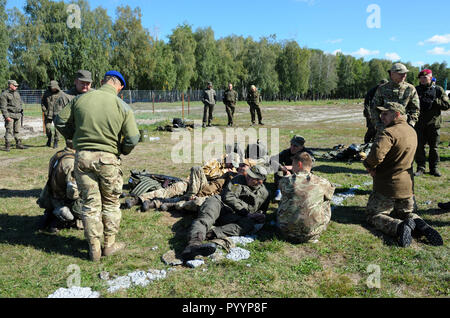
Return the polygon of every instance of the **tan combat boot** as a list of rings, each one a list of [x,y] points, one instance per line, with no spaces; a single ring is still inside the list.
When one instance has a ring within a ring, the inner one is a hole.
[[[88,241],[89,247],[89,255],[90,259],[94,262],[99,262],[102,254],[101,251],[101,247],[100,240],[98,239],[92,239]]]
[[[125,248],[125,243],[119,242],[115,242],[115,236],[105,236],[103,254],[103,256],[108,256],[112,255]]]

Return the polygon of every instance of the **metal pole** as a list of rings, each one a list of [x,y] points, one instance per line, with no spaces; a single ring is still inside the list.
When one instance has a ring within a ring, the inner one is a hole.
[[[182,118],[184,122],[184,92],[182,92]]]

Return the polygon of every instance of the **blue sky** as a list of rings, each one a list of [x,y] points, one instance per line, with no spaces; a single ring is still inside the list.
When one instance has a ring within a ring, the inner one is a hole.
[[[387,0],[244,0],[209,1],[191,0],[153,0],[145,1],[127,0],[88,0],[92,8],[100,6],[107,9],[110,16],[115,20],[115,7],[122,5],[141,8],[143,24],[151,33],[165,40],[176,26],[185,22],[191,25],[194,31],[200,27],[210,27],[214,30],[216,39],[230,35],[252,36],[256,40],[261,37],[276,34],[278,40],[295,40],[303,47],[320,49],[331,54],[338,51],[368,60],[375,58],[397,59],[417,65],[428,63],[448,61],[450,57],[450,1],[446,0],[423,1]],[[7,7],[23,7],[26,0],[7,0]]]

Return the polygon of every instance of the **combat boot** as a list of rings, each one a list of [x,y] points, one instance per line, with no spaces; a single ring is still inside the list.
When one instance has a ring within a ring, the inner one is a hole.
[[[415,221],[409,218],[405,220],[400,224],[399,225],[397,231],[397,241],[400,247],[407,247],[411,245],[412,241],[412,231],[413,231],[415,227]]]
[[[156,208],[154,207],[156,206],[155,203],[151,200],[145,200],[142,205],[141,208],[141,212],[146,212],[150,209]]]
[[[425,170],[421,168],[418,168],[416,172],[415,174],[414,172],[414,176],[418,177],[423,175],[425,172]]]
[[[48,136],[48,139],[46,145],[47,147],[51,147],[51,136]]]
[[[5,144],[5,150],[6,152],[10,152],[10,146],[11,146],[9,142],[7,141]]]
[[[206,256],[213,254],[216,250],[217,246],[213,243],[209,243],[203,244],[204,237],[203,233],[198,232],[193,236],[186,247],[181,254],[182,259],[185,261],[196,259],[194,258],[199,255]]]
[[[23,145],[21,140],[18,140],[16,143],[16,149],[28,149],[28,147]]]
[[[417,232],[420,234],[425,236],[432,246],[439,246],[443,245],[443,240],[440,234],[423,220],[419,218],[415,219],[414,220]]]
[[[178,203],[165,203],[161,205],[160,209],[163,211],[168,211],[168,210],[176,208],[177,204]]]
[[[54,144],[53,147],[54,149],[58,148],[58,140],[54,140]]]
[[[100,261],[100,260],[102,254],[100,240],[98,239],[90,239],[88,240],[89,250],[89,257],[91,261],[96,262]]]
[[[103,256],[109,256],[114,254],[124,249],[125,247],[125,243],[119,242],[115,242],[115,236],[105,236],[104,247],[103,252]]]
[[[438,169],[439,168],[434,168],[430,169],[430,174],[437,177],[441,177],[442,175]]]
[[[131,209],[134,206],[138,205],[139,201],[139,198],[135,197],[131,197],[131,198],[125,200],[125,205],[127,209]]]

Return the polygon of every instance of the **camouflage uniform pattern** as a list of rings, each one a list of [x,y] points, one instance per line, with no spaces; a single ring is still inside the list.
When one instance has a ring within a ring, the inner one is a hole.
[[[215,90],[211,88],[212,89],[206,89],[203,94],[202,101],[204,104],[204,108],[203,123],[205,124],[206,122],[211,123],[213,119],[213,114],[214,108],[216,101],[216,94]]]
[[[138,198],[143,202],[147,200],[162,199],[172,198],[174,197],[183,195],[186,191],[189,185],[188,181],[180,181],[174,183],[168,187],[167,188],[163,188],[158,190],[145,193],[139,196]]]
[[[21,140],[21,125],[20,121],[22,116],[23,109],[21,97],[18,91],[11,91],[10,89],[6,89],[0,96],[0,109],[5,120],[5,142],[10,143],[14,138],[18,144]],[[11,121],[6,121],[6,118],[11,118]]]
[[[110,153],[99,151],[77,151],[75,161],[75,176],[78,186],[82,203],[82,218],[86,237],[89,242],[96,240],[100,240],[104,233],[105,239],[109,236],[115,236],[119,230],[121,217],[120,202],[119,197],[122,192],[123,180],[123,174],[121,168],[121,160],[115,155]]]
[[[226,112],[228,117],[228,124],[231,125],[233,124],[233,119],[235,110],[236,102],[237,104],[238,95],[236,91],[232,89],[228,89],[224,92],[223,101],[224,103],[226,108]]]
[[[318,239],[321,233],[326,230],[328,224],[331,218],[331,201],[335,189],[328,180],[307,172],[300,172],[300,173],[285,177],[280,180],[280,188],[283,195],[277,213],[278,225],[283,235],[288,239],[294,242],[307,242],[313,240]]]
[[[249,90],[247,98],[247,102],[250,107],[251,120],[254,125],[255,121],[255,111],[257,115],[259,123],[263,122],[262,121],[262,116],[260,106],[261,98],[260,94],[257,89],[256,91]]]
[[[402,221],[408,218],[416,219],[421,217],[414,213],[414,197],[403,199],[396,199],[388,197],[373,191],[369,198],[366,210],[366,220],[371,226],[389,236],[396,237],[397,235],[397,227]]]
[[[405,108],[407,116],[407,122],[413,127],[419,118],[420,106],[419,96],[414,86],[405,82],[399,84],[389,81],[388,83],[380,86],[377,90],[374,97],[372,107],[370,111],[370,114],[373,125],[377,128],[377,131],[381,131],[384,127],[380,117],[380,112],[376,107],[384,106],[386,102],[396,102],[402,104]]]
[[[60,109],[55,107],[58,101],[63,93],[58,86],[58,91],[55,93],[52,92],[50,88],[46,91],[42,99],[41,103],[41,107],[44,114],[44,119],[46,134],[49,139],[53,138],[52,137],[52,127],[53,117],[57,115]],[[61,134],[55,129],[54,138],[55,142],[59,140]]]

